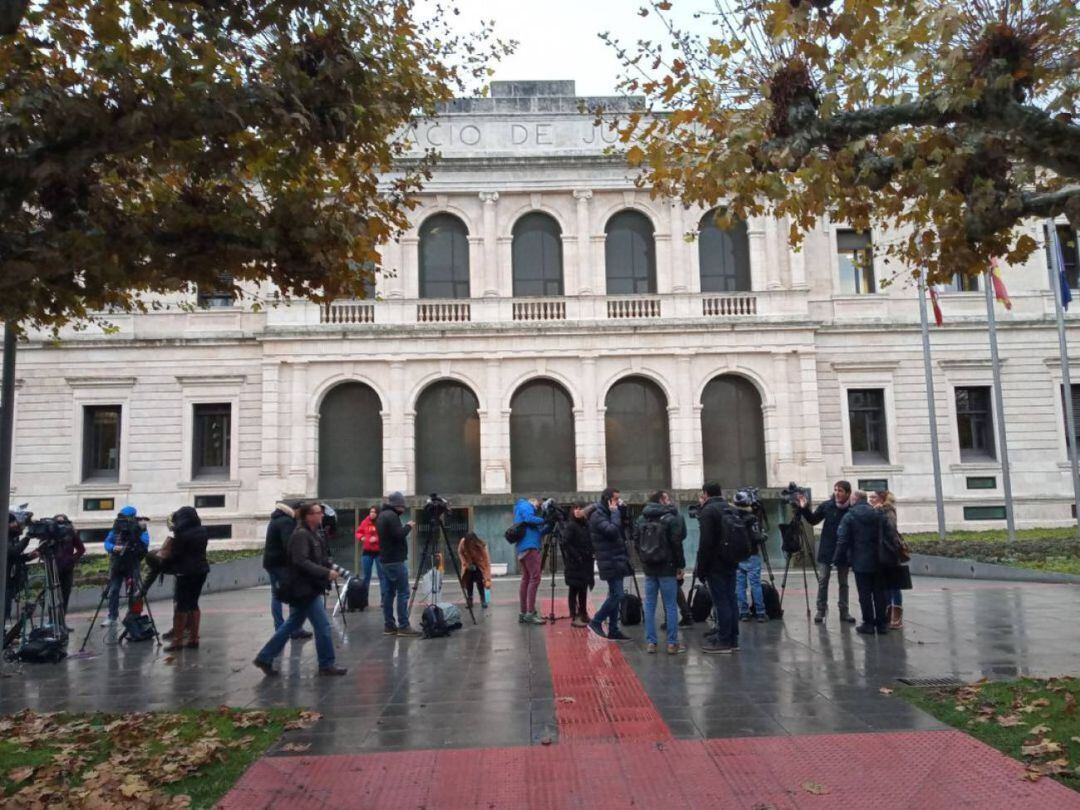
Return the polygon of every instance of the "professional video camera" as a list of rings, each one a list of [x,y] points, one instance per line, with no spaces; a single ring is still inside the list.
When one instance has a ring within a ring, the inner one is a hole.
[[[58,546],[73,530],[71,522],[51,517],[30,521],[27,527],[27,539],[38,541],[38,550],[43,553],[50,553],[55,552]]]
[[[424,506],[425,514],[429,520],[441,521],[444,516],[448,513],[451,507],[449,501],[435,493],[431,493],[428,500]]]
[[[147,530],[148,518],[136,515],[128,515],[118,514],[114,522],[112,529],[115,539],[113,554],[118,558],[141,561],[147,550],[146,546],[141,541],[142,534]]]
[[[329,504],[321,503],[320,506],[323,513],[323,518],[321,528],[324,535],[329,541],[336,537],[338,528],[338,519],[336,511]]]
[[[541,501],[540,508],[540,514],[547,523],[553,524],[567,520],[569,516],[567,509],[556,502],[554,498],[550,497]]]
[[[799,498],[802,497],[809,499],[809,489],[799,486],[794,482],[789,482],[788,486],[781,490],[779,494],[784,501],[793,508],[799,508]]]

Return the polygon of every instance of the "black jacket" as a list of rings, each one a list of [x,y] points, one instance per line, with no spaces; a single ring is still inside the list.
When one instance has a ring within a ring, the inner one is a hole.
[[[618,579],[631,575],[632,571],[620,521],[613,518],[607,504],[598,503],[589,518],[589,533],[600,577],[604,580]]]
[[[849,508],[840,524],[836,549],[835,564],[848,566],[858,574],[873,574],[879,571],[878,547],[885,519],[881,511],[875,509],[863,500]]]
[[[278,503],[270,518],[266,533],[263,561],[263,568],[267,570],[278,569],[288,566],[288,543],[296,527],[295,514],[291,506],[283,503]]]
[[[669,561],[665,563],[649,563],[642,560],[642,567],[645,575],[657,577],[675,577],[677,570],[686,568],[683,544],[687,534],[686,524],[676,506],[657,503],[646,503],[638,522],[639,531],[645,521],[659,520],[665,530],[665,536],[670,549]]]
[[[705,578],[715,573],[728,573],[736,568],[738,564],[729,564],[722,560],[719,553],[722,539],[722,510],[727,507],[727,503],[720,495],[707,499],[700,509],[698,515],[700,537],[695,567],[695,573],[698,578]]]
[[[818,505],[816,509],[812,512],[807,508],[800,509],[800,513],[810,525],[815,526],[824,521],[819,541],[817,556],[817,562],[821,564],[832,564],[834,560],[839,527],[842,520],[848,511],[848,507],[839,507],[834,498],[829,498]]]
[[[405,562],[408,557],[408,538],[411,528],[402,524],[400,515],[388,504],[382,504],[376,520],[376,528],[379,540],[380,550],[380,561],[382,565]]]
[[[564,566],[564,576],[567,586],[585,587],[592,588],[595,583],[594,566],[595,560],[590,535],[588,522],[584,519],[579,521],[572,518],[566,522],[563,532],[561,549]]]
[[[289,569],[294,599],[301,602],[319,596],[330,588],[330,559],[326,542],[320,533],[313,532],[300,525],[294,532],[289,542]]]
[[[177,576],[194,576],[205,575],[210,571],[206,552],[208,541],[207,531],[202,525],[199,517],[194,507],[186,506],[176,511],[172,517],[174,536],[171,556],[169,560],[169,570]]]

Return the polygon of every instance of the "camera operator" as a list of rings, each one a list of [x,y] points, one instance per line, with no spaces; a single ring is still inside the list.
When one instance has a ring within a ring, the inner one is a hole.
[[[54,557],[61,590],[64,614],[67,615],[70,594],[73,586],[75,568],[86,552],[85,547],[68,516],[63,514],[57,514],[54,518],[59,531],[59,537]]]
[[[415,525],[414,521],[408,521],[403,528],[400,517],[406,510],[405,496],[399,491],[390,494],[380,509],[376,524],[380,550],[379,567],[381,597],[384,620],[384,635],[394,635],[406,637],[416,637],[421,634],[410,626],[408,611],[409,589],[407,560],[408,556],[408,538]],[[397,624],[394,617],[395,603],[397,610]]]
[[[110,556],[110,564],[108,606],[108,618],[101,623],[104,628],[119,621],[119,606],[120,594],[126,580],[133,578],[137,580],[141,561],[149,549],[150,539],[144,524],[139,521],[137,510],[134,506],[125,506],[119,513],[114,525],[105,538],[104,549]]]
[[[324,594],[340,576],[336,570],[331,569],[328,546],[322,532],[323,510],[318,503],[308,502],[298,508],[299,524],[288,543],[289,562],[286,577],[290,615],[257,655],[253,663],[268,676],[277,675],[272,662],[282,651],[295,630],[307,619],[315,630],[315,640],[320,675],[339,676],[346,674],[347,669],[336,666],[331,626],[324,605]]]
[[[587,593],[596,585],[594,572],[595,560],[587,522],[588,508],[584,502],[579,501],[572,504],[570,518],[565,523],[563,531],[561,551],[564,564],[564,578],[569,590],[568,599],[572,626],[576,628],[586,628],[590,620],[587,609]]]
[[[739,627],[736,588],[737,563],[726,560],[722,555],[723,537],[723,511],[729,507],[722,497],[722,489],[717,482],[709,482],[703,486],[703,497],[698,515],[700,531],[700,539],[695,568],[696,575],[707,583],[712,597],[716,620],[715,633],[707,637],[702,647],[703,652],[711,654],[729,654],[738,650]]]
[[[4,606],[4,623],[12,616],[12,607],[19,593],[25,585],[26,570],[25,565],[26,559],[24,552],[29,542],[29,538],[23,536],[23,524],[15,513],[9,511],[7,572],[5,572],[6,582],[6,602]]]
[[[528,499],[519,499],[515,505],[514,514],[514,523],[524,527],[524,536],[516,543],[515,551],[522,577],[519,590],[519,623],[541,625],[546,623],[536,610],[535,604],[541,577],[542,544],[541,537],[546,530],[546,520],[539,514],[540,500],[535,497]]]
[[[170,516],[169,524],[174,533],[164,569],[175,576],[173,625],[171,635],[171,644],[164,649],[167,653],[185,648],[194,649],[199,648],[199,635],[201,620],[199,598],[209,571],[209,565],[206,552],[208,541],[207,533],[196,510],[190,506],[183,506]],[[189,638],[186,644],[184,640],[185,632]]]
[[[810,512],[806,495],[797,495],[797,502],[803,518],[812,526],[824,522],[819,541],[817,556],[817,563],[819,567],[819,583],[814,623],[822,623],[827,616],[829,582],[837,545],[839,527],[850,506],[852,489],[850,482],[841,479],[834,484],[833,497],[819,504],[814,511]],[[839,591],[838,606],[841,621],[851,623],[856,622],[849,610],[849,567],[845,564],[836,564]]]
[[[624,578],[632,574],[624,533],[624,514],[627,508],[622,502],[618,491],[609,487],[603,491],[599,501],[589,518],[589,530],[600,577],[609,585],[607,598],[588,624],[589,630],[601,638],[616,641],[627,641],[631,638],[621,632],[618,625],[621,605],[625,593]],[[608,628],[605,634],[603,626],[604,620],[608,620]]]

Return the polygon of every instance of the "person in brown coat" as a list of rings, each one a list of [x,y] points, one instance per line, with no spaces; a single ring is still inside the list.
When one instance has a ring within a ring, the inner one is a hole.
[[[482,608],[486,609],[488,605],[487,593],[492,584],[490,555],[487,547],[483,540],[471,530],[461,540],[458,547],[458,553],[461,565],[462,584],[467,593],[467,604],[470,608],[473,603],[473,592],[474,586],[479,592]]]

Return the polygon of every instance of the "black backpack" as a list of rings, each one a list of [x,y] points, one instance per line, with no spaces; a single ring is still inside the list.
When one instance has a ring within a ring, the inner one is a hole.
[[[122,620],[124,630],[121,640],[125,639],[130,642],[141,642],[154,639],[156,635],[153,623],[149,616],[142,614],[129,613]]]
[[[626,626],[631,626],[640,624],[643,618],[643,611],[641,599],[636,594],[625,594],[620,607],[620,623]]]
[[[421,617],[421,626],[423,637],[427,639],[437,638],[449,636],[451,631],[446,621],[444,611],[437,605],[428,605],[424,610]]]
[[[515,523],[505,531],[504,536],[505,540],[511,545],[515,545],[525,538],[527,528],[524,523]]]
[[[724,504],[721,508],[721,532],[718,553],[720,560],[729,565],[735,565],[747,559],[753,554],[755,546],[755,534],[756,520],[752,514]]]
[[[347,582],[345,593],[346,610],[350,611],[364,611],[368,606],[368,594],[360,580],[354,577]]]
[[[53,634],[51,628],[40,627],[31,630],[26,641],[15,651],[14,655],[17,660],[27,663],[57,663],[67,656],[66,646],[67,638],[56,638]]]
[[[639,527],[635,537],[639,559],[644,563],[653,564],[661,564],[671,561],[671,550],[667,538],[666,527],[662,521],[646,519]]]
[[[707,620],[712,611],[713,605],[711,594],[706,586],[699,581],[691,590],[689,596],[689,604],[691,616],[695,623],[703,622]]]
[[[770,619],[781,619],[784,613],[780,603],[779,595],[774,585],[769,582],[762,582],[761,585],[764,604],[764,614]],[[760,608],[756,604],[753,606],[755,615],[759,615]]]

